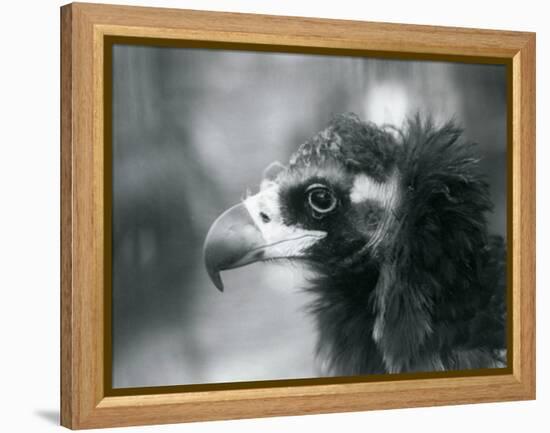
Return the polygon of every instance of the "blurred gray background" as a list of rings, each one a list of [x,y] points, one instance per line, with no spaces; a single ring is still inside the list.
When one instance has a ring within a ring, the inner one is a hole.
[[[505,236],[506,214],[506,71],[504,66],[326,56],[115,45],[113,57],[113,387],[126,387],[318,377],[314,353],[315,331],[310,317],[304,312],[310,296],[300,290],[305,271],[297,265],[257,264],[223,273],[226,292],[221,295],[210,282],[202,263],[202,242],[211,223],[222,211],[242,198],[247,188],[257,188],[263,169],[274,160],[286,163],[296,146],[324,127],[334,113],[353,111],[365,120],[400,125],[406,117],[418,111],[431,115],[440,123],[454,117],[465,129],[468,139],[479,141],[496,211],[489,218],[492,231]]]

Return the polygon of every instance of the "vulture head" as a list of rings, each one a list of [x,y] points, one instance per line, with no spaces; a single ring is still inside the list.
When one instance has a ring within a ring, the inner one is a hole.
[[[326,374],[363,374],[496,367],[505,365],[505,253],[502,239],[488,236],[485,213],[492,208],[487,185],[479,171],[474,145],[462,139],[460,130],[450,122],[437,129],[430,120],[412,119],[403,130],[383,128],[360,120],[355,114],[344,114],[334,118],[326,128],[299,146],[286,165],[273,163],[266,169],[258,191],[224,212],[212,225],[205,240],[204,255],[206,270],[219,291],[224,288],[220,273],[258,261],[281,260],[300,260],[309,264],[315,276],[308,289],[317,295],[311,311],[316,317],[319,333],[319,354],[323,358]]]

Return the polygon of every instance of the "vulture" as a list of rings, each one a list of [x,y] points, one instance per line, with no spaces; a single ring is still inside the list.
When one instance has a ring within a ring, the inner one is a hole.
[[[464,138],[463,130],[452,121],[439,125],[429,118],[412,116],[399,128],[363,121],[353,113],[336,115],[324,129],[299,146],[286,165],[274,162],[266,169],[258,191],[224,212],[211,226],[204,243],[205,267],[214,285],[223,292],[220,272],[260,261],[303,261],[314,271],[305,288],[316,296],[307,312],[314,315],[318,337],[318,353],[328,375],[359,375],[506,367],[506,247],[503,237],[489,234],[486,216],[493,209],[488,184],[480,169],[477,145]]]

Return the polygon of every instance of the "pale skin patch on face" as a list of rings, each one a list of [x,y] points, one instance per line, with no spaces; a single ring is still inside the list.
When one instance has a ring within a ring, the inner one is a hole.
[[[283,222],[280,210],[279,197],[279,187],[277,183],[267,180],[262,183],[260,191],[256,194],[245,199],[244,204],[248,211],[252,219],[264,238],[266,247],[264,251],[266,258],[273,258],[298,257],[302,256],[305,250],[319,240],[327,236],[325,231],[306,230],[296,226],[287,226]]]
[[[386,209],[393,209],[397,201],[398,195],[399,176],[395,170],[386,182],[379,182],[367,175],[361,174],[355,177],[352,189],[350,195],[350,200],[354,203],[360,203],[368,200],[378,202]]]
[[[363,174],[357,175],[353,181],[353,185],[350,194],[350,198],[351,202],[357,205],[364,203],[371,202],[378,203],[385,212],[383,217],[369,240],[368,246],[374,250],[381,242],[383,237],[390,229],[395,220],[395,210],[399,202],[400,193],[399,189],[400,179],[399,172],[395,169],[385,182],[379,182],[367,175]]]

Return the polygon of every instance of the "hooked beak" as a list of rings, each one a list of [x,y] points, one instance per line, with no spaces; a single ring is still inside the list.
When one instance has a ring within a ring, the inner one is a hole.
[[[204,255],[205,265],[209,276],[218,290],[223,291],[223,283],[220,276],[220,271],[239,267],[262,259],[264,252],[261,247],[265,244],[262,234],[256,226],[245,206],[241,203],[232,207],[223,213],[213,224],[209,230],[204,245]]]
[[[224,287],[219,272],[243,266],[251,263],[269,259],[292,258],[303,257],[307,248],[320,239],[326,236],[326,232],[306,230],[284,225],[277,211],[271,206],[264,206],[266,195],[261,193],[248,199],[243,203],[233,206],[222,214],[212,225],[206,237],[203,250],[206,269],[213,283],[222,292]],[[268,211],[269,217],[265,218]]]

